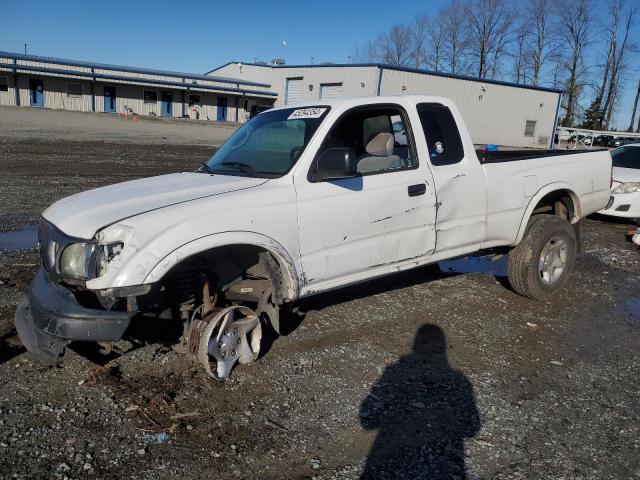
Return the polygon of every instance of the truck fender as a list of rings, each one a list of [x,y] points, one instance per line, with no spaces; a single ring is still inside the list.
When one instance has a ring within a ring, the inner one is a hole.
[[[531,198],[526,208],[518,230],[518,233],[513,245],[517,245],[522,239],[531,216],[536,207],[545,196],[556,191],[567,191],[573,203],[574,207],[573,217],[571,220],[571,224],[575,223],[581,218],[579,198],[571,185],[565,182],[554,182],[539,189]]]
[[[292,257],[282,245],[270,237],[253,232],[241,231],[212,234],[196,239],[181,246],[174,250],[158,262],[151,270],[145,279],[144,284],[157,282],[172,268],[186,258],[219,247],[234,245],[251,245],[263,248],[272,254],[277,261],[283,274],[284,296],[286,300],[295,300],[298,296],[302,278]]]

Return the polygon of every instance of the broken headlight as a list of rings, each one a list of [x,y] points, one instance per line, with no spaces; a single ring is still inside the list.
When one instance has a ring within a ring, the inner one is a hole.
[[[62,275],[75,278],[86,278],[89,276],[91,260],[95,245],[86,243],[72,243],[65,247],[59,258],[58,268],[58,272]]]
[[[640,192],[640,182],[631,182],[627,183],[623,183],[617,186],[612,190],[611,194],[622,194]]]
[[[59,258],[58,267],[58,271],[62,276],[85,280],[98,277],[106,273],[109,263],[122,252],[123,242],[116,242],[105,245],[100,245],[93,243],[72,243],[65,247]]]
[[[96,257],[96,273],[98,277],[104,274],[107,270],[110,262],[121,253],[124,246],[123,242],[115,242],[104,245],[98,245],[97,247],[98,249]]]

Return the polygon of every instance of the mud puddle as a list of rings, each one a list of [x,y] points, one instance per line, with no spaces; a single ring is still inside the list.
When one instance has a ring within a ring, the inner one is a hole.
[[[636,298],[633,298],[624,302],[624,303],[617,308],[617,313],[623,317],[626,322],[632,325],[636,326],[640,326],[640,297]]]
[[[37,226],[33,223],[15,231],[0,232],[0,250],[30,250],[36,248],[38,243],[37,232]]]
[[[497,259],[493,259],[487,256],[477,257],[466,257],[449,261],[444,261],[437,263],[442,273],[479,273],[492,275],[500,277],[507,277],[507,268],[508,256],[504,255]]]

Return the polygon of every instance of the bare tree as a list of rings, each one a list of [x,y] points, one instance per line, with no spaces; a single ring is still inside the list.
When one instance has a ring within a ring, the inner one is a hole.
[[[566,95],[566,113],[562,122],[563,126],[573,126],[575,118],[578,99],[583,86],[582,82],[585,72],[583,62],[584,50],[588,43],[589,35],[592,22],[590,12],[591,7],[590,0],[565,0],[560,2],[557,9],[559,37],[567,49],[567,53],[562,60],[562,66],[566,69],[568,76],[565,87]]]
[[[464,7],[460,0],[453,0],[448,6],[441,11],[440,16],[444,29],[445,41],[443,59],[448,66],[450,73],[455,74],[466,73],[467,63],[467,55],[469,44],[465,22],[465,18]]]
[[[475,58],[479,78],[486,78],[490,67],[495,75],[500,56],[503,54],[514,19],[514,15],[511,7],[507,8],[504,0],[467,0],[465,4],[465,11],[467,18],[471,44],[471,50]]]
[[[430,24],[430,18],[426,15],[419,15],[414,21],[411,28],[412,42],[412,48],[411,55],[412,61],[415,67],[418,68],[426,63],[427,51],[430,34],[429,30]]]
[[[443,22],[443,14],[441,10],[436,18],[426,18],[427,39],[428,53],[425,58],[428,67],[437,72],[443,70],[444,66],[446,53],[447,31],[446,26]]]
[[[379,62],[381,58],[379,43],[379,37],[375,40],[371,40],[366,42],[361,46],[356,47],[354,51],[351,56],[357,62],[370,63],[375,62]]]
[[[540,81],[540,77],[543,64],[548,57],[548,48],[550,33],[550,22],[549,17],[552,11],[553,0],[528,0],[525,7],[525,16],[524,23],[529,26],[532,35],[528,39],[532,66],[532,81],[533,85],[538,85]]]
[[[409,26],[402,24],[397,24],[391,28],[389,32],[380,36],[380,50],[382,58],[384,62],[393,65],[407,66],[411,63],[412,49],[412,32]]]
[[[513,55],[514,61],[513,68],[514,66],[514,81],[517,83],[526,83],[526,71],[528,67],[528,54],[527,50],[529,37],[531,36],[531,32],[528,23],[525,21],[519,24],[515,31],[515,51]]]
[[[601,115],[601,125],[609,125],[611,120],[617,95],[619,90],[619,84],[622,72],[626,65],[624,61],[630,45],[629,41],[629,37],[637,7],[633,6],[626,8],[625,0],[612,0],[611,3],[612,12],[615,24],[616,40],[614,44],[613,55],[613,61],[611,67],[611,77],[609,81],[609,86]],[[623,23],[621,27],[618,26],[622,16]],[[622,37],[618,41],[618,34]]]
[[[633,105],[631,118],[629,126],[627,130],[629,132],[633,132],[633,127],[637,110],[639,98],[640,98],[640,80],[639,80],[636,94],[634,103]]]

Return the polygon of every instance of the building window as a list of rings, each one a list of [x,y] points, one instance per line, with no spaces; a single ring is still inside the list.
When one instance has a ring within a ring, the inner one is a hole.
[[[0,76],[0,92],[4,92],[8,91],[8,77],[6,76]]]
[[[157,93],[156,91],[152,91],[144,90],[143,93],[144,104],[153,104],[157,103]]]
[[[526,123],[524,135],[526,137],[532,137],[535,135],[536,123],[538,122],[531,120],[527,120]]]
[[[82,84],[78,83],[67,83],[67,97],[79,98],[83,96],[83,91]]]
[[[196,106],[200,106],[201,104],[201,95],[189,94],[188,99],[188,106],[191,107]]]

